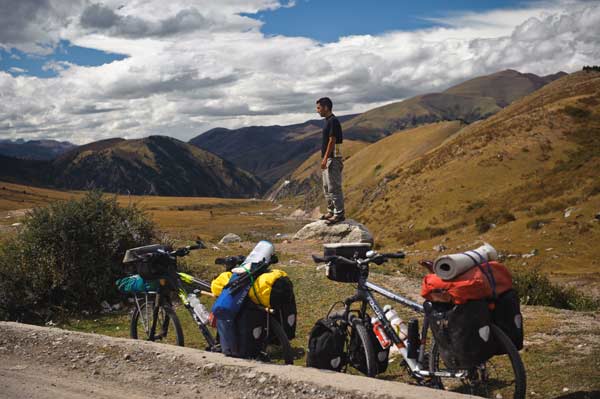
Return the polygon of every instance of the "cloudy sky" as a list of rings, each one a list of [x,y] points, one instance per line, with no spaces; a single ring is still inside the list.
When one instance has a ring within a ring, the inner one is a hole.
[[[600,64],[600,1],[569,0],[525,1],[421,0],[417,2],[394,0],[363,1],[269,0],[35,0],[0,0],[0,139],[32,139],[47,138],[67,140],[80,144],[109,137],[140,137],[162,133],[186,140],[216,126],[235,128],[248,125],[289,124],[315,118],[314,101],[325,94],[334,99],[334,111],[338,114],[359,112],[420,93],[438,91],[469,78],[509,68],[544,75],[561,71],[574,72],[586,64]]]

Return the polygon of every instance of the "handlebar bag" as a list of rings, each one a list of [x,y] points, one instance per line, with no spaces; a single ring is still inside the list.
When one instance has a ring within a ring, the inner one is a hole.
[[[356,265],[352,265],[342,262],[333,261],[328,264],[326,271],[326,275],[328,279],[339,282],[352,283],[358,282],[360,277],[361,273]]]
[[[331,318],[324,318],[318,320],[313,327],[309,335],[307,359],[307,366],[322,369],[337,371],[341,371],[347,365],[347,359],[344,348],[347,337],[347,332],[342,320]]]

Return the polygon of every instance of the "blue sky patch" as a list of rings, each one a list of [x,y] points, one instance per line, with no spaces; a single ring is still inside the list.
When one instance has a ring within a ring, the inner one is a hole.
[[[329,0],[325,1],[309,0],[297,0],[293,7],[260,12],[256,14],[244,14],[252,18],[260,19],[264,24],[261,30],[265,35],[277,35],[309,37],[322,42],[334,42],[343,36],[368,34],[375,35],[390,31],[409,31],[434,27],[440,25],[427,19],[436,18],[463,12],[482,12],[495,9],[508,8],[517,8],[526,4],[522,1],[508,0],[504,1],[496,0],[453,0],[452,2],[439,0],[421,0],[414,2],[395,0],[361,1],[357,0]]]
[[[98,66],[127,58],[127,56],[121,54],[104,52],[99,50],[72,45],[69,41],[62,40],[51,55],[43,56],[28,54],[16,49],[12,49],[8,51],[0,48],[0,70],[8,72],[14,76],[23,75],[44,78],[49,78],[56,77],[61,68],[68,68],[68,63],[83,66]]]

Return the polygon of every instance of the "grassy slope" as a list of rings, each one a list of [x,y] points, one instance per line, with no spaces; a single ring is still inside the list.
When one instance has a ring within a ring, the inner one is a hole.
[[[343,128],[346,135],[351,138],[359,137],[363,140],[374,141],[399,130],[437,121],[461,119],[470,122],[485,118],[495,113],[515,100],[524,96],[538,89],[549,82],[552,78],[544,78],[531,74],[525,74],[512,70],[507,70],[484,76],[469,80],[454,86],[442,93],[434,93],[417,96],[404,101],[390,104],[370,110],[343,124]]]
[[[489,240],[508,252],[528,252],[535,247],[543,253],[533,261],[554,272],[575,273],[596,271],[599,260],[597,247],[588,244],[600,240],[600,227],[592,218],[600,209],[598,177],[600,140],[600,73],[577,73],[556,81],[515,103],[489,119],[470,125],[443,145],[401,170],[397,168],[393,179],[381,180],[377,192],[349,198],[351,214],[367,224],[383,243],[423,241],[416,247],[429,248],[443,238],[430,235],[444,235],[447,247],[463,245],[479,238]],[[491,220],[499,226],[481,235],[474,226],[477,218],[503,211],[512,213],[517,221]],[[527,227],[527,223],[542,219],[546,223],[539,231]],[[573,214],[566,219],[562,213],[568,207],[575,207]],[[568,105],[576,108],[575,117],[564,111]],[[447,233],[432,231],[433,228],[445,229]],[[350,187],[357,192],[363,187]],[[385,223],[391,219],[396,223]]]
[[[457,121],[428,124],[417,128],[401,131],[364,148],[352,156],[346,163],[344,173],[346,187],[351,191],[355,188],[368,188],[374,182],[398,169],[402,165],[419,157],[438,146],[451,136],[461,129],[463,125]]]

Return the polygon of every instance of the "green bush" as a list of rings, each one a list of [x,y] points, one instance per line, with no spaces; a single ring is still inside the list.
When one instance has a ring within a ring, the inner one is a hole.
[[[519,295],[522,304],[531,305],[549,306],[558,308],[576,310],[598,310],[600,307],[600,300],[591,297],[584,294],[573,287],[567,287],[552,283],[547,276],[537,268],[530,269],[513,272],[513,283],[515,288]]]
[[[591,113],[589,110],[580,108],[578,107],[568,105],[563,109],[563,113],[564,112],[573,118],[580,119],[584,119],[589,117]]]
[[[90,192],[81,199],[54,203],[46,207],[37,208],[27,215],[23,222],[23,229],[13,238],[4,243],[0,248],[0,318],[33,322],[40,322],[64,312],[93,311],[99,309],[101,301],[114,300],[118,295],[113,282],[124,273],[121,262],[126,249],[150,243],[156,238],[153,222],[136,206],[120,207],[114,197],[107,197],[98,192]]]
[[[476,227],[479,233],[484,233],[491,229],[493,225],[499,225],[507,223],[516,220],[515,216],[507,210],[498,210],[489,212],[479,217],[475,221]]]
[[[544,225],[548,224],[552,220],[548,219],[535,219],[528,222],[527,221],[526,227],[533,230],[537,230],[541,229]]]

